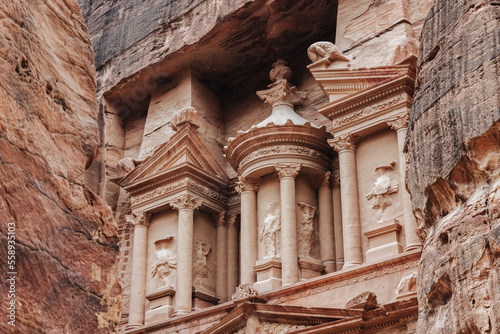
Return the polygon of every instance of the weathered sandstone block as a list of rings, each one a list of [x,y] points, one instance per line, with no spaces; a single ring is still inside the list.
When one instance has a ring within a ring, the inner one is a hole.
[[[93,55],[88,35],[76,1],[48,0],[3,0],[0,6],[0,248],[0,263],[2,282],[4,286],[7,265],[6,248],[9,223],[15,223],[16,249],[16,277],[16,326],[12,327],[6,323],[5,311],[9,300],[2,288],[0,332],[33,333],[109,333],[119,317],[121,288],[117,280],[115,261],[117,255],[116,228],[110,208],[84,184],[84,171],[92,162],[97,153],[98,141],[95,72],[92,62]]]
[[[499,285],[500,263],[498,259],[500,190],[499,186],[500,146],[499,120],[500,116],[499,65],[500,8],[492,2],[467,0],[457,1],[440,0],[435,2],[423,27],[418,67],[417,92],[412,110],[407,142],[410,162],[407,167],[407,185],[412,196],[414,209],[420,218],[422,238],[426,238],[417,280],[419,305],[418,333],[498,333],[500,329],[500,294]]]

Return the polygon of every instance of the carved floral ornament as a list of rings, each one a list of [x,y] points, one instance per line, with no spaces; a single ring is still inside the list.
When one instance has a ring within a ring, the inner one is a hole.
[[[275,164],[275,168],[278,173],[278,175],[280,180],[284,178],[294,178],[298,175],[301,168],[300,164]]]
[[[231,213],[227,214],[226,219],[227,217],[227,226],[230,227],[238,227],[238,221],[237,219],[238,213],[234,212],[235,213]]]
[[[138,226],[148,226],[150,223],[152,214],[144,211],[135,211],[130,215],[126,216],[126,221],[135,227]]]
[[[186,209],[193,210],[197,210],[203,203],[203,201],[196,198],[190,195],[186,194],[184,194],[170,201],[169,202],[169,203],[174,209],[179,210]]]
[[[335,149],[335,151],[339,152],[346,150],[352,150],[354,151],[356,147],[356,143],[359,139],[359,137],[357,136],[352,135],[351,133],[347,133],[347,134],[342,135],[333,139],[329,141],[330,145]]]
[[[223,227],[227,226],[226,221],[226,212],[224,211],[222,211],[218,213],[213,215],[216,227]]]
[[[397,118],[390,119],[392,120],[387,120],[386,122],[390,127],[396,131],[398,131],[402,129],[406,129],[408,127],[409,121],[409,114],[407,113],[399,115]]]
[[[237,180],[235,189],[240,194],[246,191],[251,191],[256,192],[263,181],[261,179],[251,178],[246,178],[239,176],[238,181]]]

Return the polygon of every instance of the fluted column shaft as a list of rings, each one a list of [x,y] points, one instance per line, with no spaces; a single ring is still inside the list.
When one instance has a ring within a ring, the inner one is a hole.
[[[248,179],[240,177],[236,188],[241,195],[241,210],[240,251],[240,284],[253,284],[256,280],[256,276],[253,267],[255,265],[258,258],[258,236],[257,227],[258,223],[257,208],[257,202],[256,193],[261,182],[260,180],[254,179]]]
[[[339,154],[340,180],[342,204],[342,219],[344,242],[344,253],[345,263],[344,267],[361,264],[362,260],[361,233],[361,228],[359,208],[359,202],[357,182],[356,162],[355,149],[355,142],[352,135],[347,134],[331,141],[335,149]]]
[[[319,184],[318,195],[319,229],[320,255],[322,263],[325,267],[325,272],[330,273],[336,271],[335,239],[334,231],[333,208],[332,192],[330,186],[331,172],[327,172]]]
[[[127,216],[127,221],[134,226],[133,255],[130,299],[129,310],[129,323],[127,328],[131,328],[143,325],[144,323],[145,309],[145,304],[147,261],[147,251],[148,231],[151,215],[143,211],[135,213],[131,216]]]
[[[191,312],[192,306],[192,298],[193,270],[192,266],[193,258],[194,222],[194,210],[198,209],[201,205],[202,201],[196,199],[192,196],[185,194],[169,202],[172,207],[178,211],[177,255],[176,292],[176,314],[185,314]]]
[[[227,296],[228,291],[227,287],[228,281],[228,229],[225,220],[225,212],[222,212],[215,217],[216,225],[217,254],[216,281],[216,297],[219,298],[220,302],[226,302],[228,295]]]
[[[298,282],[299,278],[297,239],[296,210],[295,179],[300,169],[300,165],[287,165],[275,165],[280,181],[281,220],[281,247],[282,269],[282,285],[284,286]]]
[[[406,245],[405,251],[409,251],[422,248],[422,246],[416,231],[417,229],[417,224],[412,207],[411,197],[405,186],[405,175],[406,157],[404,151],[404,144],[407,132],[408,121],[408,113],[393,120],[387,122],[397,133],[399,159],[400,177],[400,182],[401,186],[400,189],[403,208],[403,216],[405,229]]]
[[[237,214],[233,213],[227,215],[227,232],[228,242],[227,246],[228,252],[227,258],[228,274],[227,295],[229,299],[235,292],[236,288],[238,285],[238,235]]]

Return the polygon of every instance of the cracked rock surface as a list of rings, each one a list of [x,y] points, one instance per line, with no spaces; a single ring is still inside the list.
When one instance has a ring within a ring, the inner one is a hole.
[[[500,199],[500,133],[499,129],[500,109],[500,55],[498,46],[500,37],[500,7],[492,1],[470,0],[436,0],[422,29],[418,69],[419,73],[407,141],[409,160],[407,167],[407,186],[412,196],[413,206],[419,219],[421,237],[426,238],[417,280],[419,305],[418,333],[500,333],[500,327]]]
[[[120,314],[121,287],[116,280],[116,227],[110,208],[85,185],[84,172],[97,154],[98,140],[95,72],[90,41],[76,0],[35,0],[31,1],[3,0],[0,9],[0,264],[2,281],[5,282],[7,265],[6,248],[9,223],[15,223],[16,249],[16,327],[11,327],[3,315],[0,321],[0,333],[89,333],[110,332]],[[9,301],[3,288],[0,308],[5,311]]]

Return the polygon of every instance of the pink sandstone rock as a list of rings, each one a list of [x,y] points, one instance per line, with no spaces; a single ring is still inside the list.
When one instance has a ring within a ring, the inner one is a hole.
[[[92,62],[93,56],[89,36],[75,0],[22,1],[4,0],[0,7],[0,153],[0,263],[2,282],[6,277],[6,248],[9,223],[15,223],[16,249],[16,327],[6,324],[5,312],[8,301],[2,288],[0,332],[33,333],[47,332],[68,333],[108,333],[117,321],[120,311],[121,288],[116,276],[117,232],[111,209],[85,185],[84,172],[97,154],[98,142],[95,71]]]

